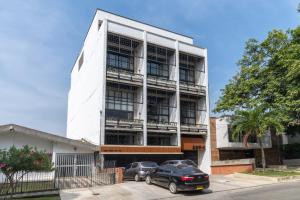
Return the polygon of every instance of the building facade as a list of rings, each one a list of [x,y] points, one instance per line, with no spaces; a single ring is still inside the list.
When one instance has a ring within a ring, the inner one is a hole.
[[[207,49],[194,45],[191,37],[186,36],[101,10],[97,10],[84,42],[83,46],[71,72],[71,84],[68,96],[68,108],[67,137],[75,139],[84,139],[99,146],[99,152],[103,159],[114,159],[122,166],[127,162],[139,160],[155,160],[162,163],[165,159],[186,158],[193,159],[203,171],[210,173],[210,142],[208,84]]]
[[[243,137],[242,133],[239,137],[235,138],[232,137],[231,121],[231,117],[229,116],[227,117],[217,117],[219,118],[211,117],[210,119],[211,147],[212,165],[212,169],[213,173],[231,173],[236,172],[247,171],[252,165],[261,166],[261,153],[259,145],[255,137],[249,137],[248,139],[247,148],[243,142]],[[281,149],[282,142],[280,136],[276,136],[274,133],[268,132],[263,139],[263,146],[265,150],[266,160],[266,165],[277,165],[282,164]]]

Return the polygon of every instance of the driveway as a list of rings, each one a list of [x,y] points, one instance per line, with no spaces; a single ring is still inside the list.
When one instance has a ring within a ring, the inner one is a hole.
[[[207,194],[238,190],[266,185],[275,184],[267,181],[257,181],[240,179],[229,176],[211,176],[210,179],[211,185],[209,189],[202,192],[187,192],[176,194],[171,194],[167,189],[154,185],[148,185],[144,182],[127,181],[121,184],[90,188],[62,190],[61,193],[61,200],[82,199],[94,199],[117,200],[128,200],[143,199],[148,200],[161,199],[178,198],[186,196],[192,198],[198,198],[207,196]]]

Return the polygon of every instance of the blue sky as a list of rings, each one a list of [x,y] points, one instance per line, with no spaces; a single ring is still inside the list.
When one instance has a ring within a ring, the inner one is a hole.
[[[67,98],[69,86],[71,68],[80,49],[96,8],[99,8],[194,37],[195,44],[208,48],[209,82],[209,87],[211,106],[213,108],[221,90],[238,69],[236,63],[242,54],[245,41],[250,38],[263,39],[271,29],[286,29],[295,27],[299,25],[300,15],[296,11],[298,0],[182,0],[162,0],[158,1],[150,0],[91,0],[87,1],[81,0],[25,0],[0,0],[0,124],[14,123],[62,135],[66,134]]]

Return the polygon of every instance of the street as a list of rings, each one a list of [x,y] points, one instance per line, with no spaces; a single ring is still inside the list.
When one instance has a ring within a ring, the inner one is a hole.
[[[187,199],[191,200],[196,199],[202,200],[200,199],[221,200],[299,200],[300,190],[300,182],[291,182],[289,183],[280,183],[250,188],[244,189],[239,189],[227,191],[218,192],[204,193],[199,195],[195,194],[186,194],[185,198],[179,197],[171,198],[176,200],[179,199]]]
[[[60,194],[62,200],[85,199],[90,199],[121,200],[145,200],[168,199],[176,200],[183,199],[191,200],[195,199],[226,200],[259,200],[261,199],[266,200],[270,199],[275,200],[299,200],[300,188],[300,181],[294,182],[277,183],[265,181],[258,181],[241,179],[225,176],[213,176],[211,180],[211,185],[209,189],[201,192],[181,192],[177,194],[171,194],[169,190],[155,185],[148,185],[144,182],[125,181],[125,183],[99,187],[77,189],[61,190]]]

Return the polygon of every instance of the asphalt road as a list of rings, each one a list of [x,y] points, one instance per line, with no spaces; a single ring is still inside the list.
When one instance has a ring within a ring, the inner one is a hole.
[[[300,200],[300,182],[279,183],[275,184],[256,187],[244,189],[231,190],[227,191],[217,192],[207,191],[200,194],[187,193],[184,198],[180,197],[170,198],[171,199],[187,199],[191,200],[195,199],[199,200],[203,199],[216,200]]]

